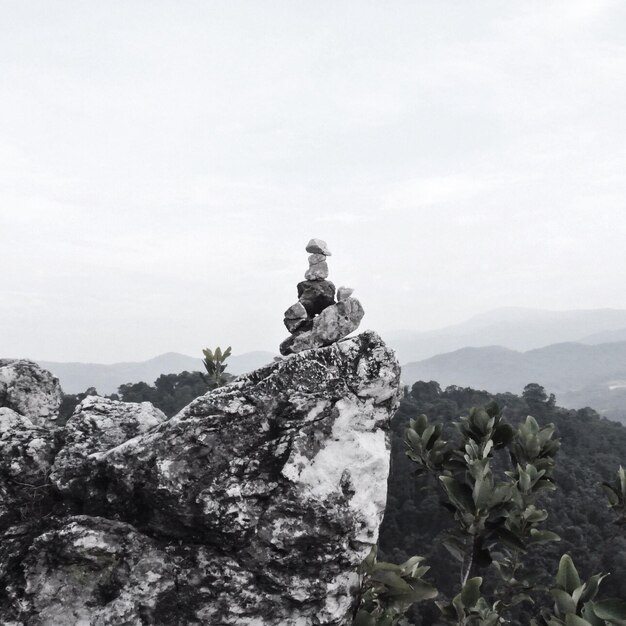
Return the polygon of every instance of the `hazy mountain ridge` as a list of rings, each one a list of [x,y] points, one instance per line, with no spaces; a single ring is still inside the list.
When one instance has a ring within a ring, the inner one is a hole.
[[[152,383],[162,374],[179,373],[183,371],[204,371],[201,358],[170,352],[142,362],[123,362],[111,364],[98,364],[74,362],[67,363],[44,361],[35,361],[58,378],[65,393],[80,393],[90,387],[95,387],[100,394],[113,394],[121,384],[143,382]],[[265,351],[255,351],[231,356],[228,360],[227,372],[236,375],[248,372],[271,362],[275,355]]]
[[[387,341],[397,352],[400,362],[420,361],[441,354],[467,347],[501,346],[519,351],[526,351],[564,342],[589,343],[593,344],[626,340],[626,309],[603,309],[555,311],[514,307],[506,307],[479,314],[461,323],[435,330],[422,332],[406,331],[388,334]]]
[[[626,341],[610,343],[593,345],[571,342],[554,344],[538,349],[521,352],[498,346],[460,349],[417,362],[408,363],[402,367],[403,383],[410,384],[418,380],[437,380],[443,387],[453,385],[483,389],[493,393],[504,392],[520,393],[526,384],[533,382],[543,385],[548,392],[554,392],[560,405],[572,408],[590,406],[605,416],[626,422]]]

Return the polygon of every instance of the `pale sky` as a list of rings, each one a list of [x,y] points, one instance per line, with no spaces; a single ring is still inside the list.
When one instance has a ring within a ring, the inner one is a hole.
[[[327,240],[331,281],[353,287],[367,312],[361,327],[385,331],[441,327],[498,306],[522,306],[555,309],[626,306],[626,3],[618,0],[420,1],[125,1],[0,0],[0,356],[102,362],[145,359],[170,350],[195,355],[205,346],[232,344],[235,354],[260,348],[275,351],[286,334],[282,312],[297,300],[295,287],[307,268],[306,242],[313,236]]]

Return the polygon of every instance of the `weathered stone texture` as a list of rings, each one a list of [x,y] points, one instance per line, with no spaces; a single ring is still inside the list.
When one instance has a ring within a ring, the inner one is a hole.
[[[36,425],[44,426],[57,418],[62,398],[62,391],[57,378],[31,361],[23,359],[0,359],[0,407],[7,407],[28,418]]]
[[[56,457],[51,475],[52,482],[63,492],[74,492],[79,498],[85,488],[85,477],[89,471],[89,466],[96,462],[98,453],[107,451],[136,436],[144,433],[167,419],[164,413],[148,402],[138,403],[129,403],[111,400],[97,396],[88,396],[77,407],[65,426],[64,446]]]
[[[0,411],[0,529],[21,520],[28,519],[39,510],[40,505],[46,499],[49,488],[47,481],[49,471],[54,458],[54,435],[50,430],[36,426],[29,418],[19,414],[4,406]]]
[[[386,429],[397,402],[400,370],[394,356],[375,333],[367,332],[330,346],[290,355],[197,399],[169,421],[148,407],[93,398],[85,401],[70,419],[52,468],[52,498],[45,515],[28,520],[13,520],[0,539],[0,583],[7,591],[0,599],[0,623],[46,626],[111,625],[115,624],[304,626],[350,624],[356,568],[376,540],[385,505],[389,455]],[[51,454],[43,447],[41,467],[52,467]],[[6,419],[27,426],[22,417],[7,413]],[[24,450],[39,430],[25,434]]]

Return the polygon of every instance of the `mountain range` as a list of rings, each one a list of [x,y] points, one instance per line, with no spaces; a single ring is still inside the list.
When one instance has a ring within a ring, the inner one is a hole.
[[[146,382],[151,384],[162,374],[179,373],[183,371],[205,371],[201,359],[178,353],[170,352],[142,362],[122,362],[113,364],[67,363],[44,361],[37,361],[40,366],[48,370],[58,378],[65,393],[80,393],[92,386],[101,394],[110,394],[116,392],[119,386],[126,383]],[[275,355],[271,352],[255,351],[231,356],[228,360],[226,372],[237,375],[248,372],[271,362]]]
[[[436,380],[442,388],[451,385],[481,389],[494,393],[503,392],[521,393],[525,385],[532,382],[542,385],[548,393],[554,393],[559,404],[568,408],[578,408],[590,406],[604,416],[626,422],[626,341],[592,345],[577,343],[560,343],[524,352],[498,346],[464,348],[416,362],[405,364],[402,368],[402,377],[405,385],[420,380]]]
[[[527,383],[535,382],[544,386],[548,392],[555,393],[560,404],[567,407],[591,406],[603,415],[626,421],[626,368],[626,309],[608,309],[552,311],[536,309],[508,307],[493,310],[473,317],[461,323],[431,331],[405,331],[386,334],[384,339],[396,352],[403,367],[403,381],[408,385],[420,379],[437,381],[444,387],[448,385],[469,386],[493,392],[520,392]],[[127,362],[108,365],[38,361],[40,365],[58,377],[66,393],[79,393],[93,386],[102,394],[114,393],[121,384],[143,381],[151,383],[161,374],[203,370],[201,359],[170,352],[142,362]],[[266,364],[276,355],[268,351],[256,351],[233,356],[228,361],[228,373],[241,374]]]
[[[467,347],[500,346],[520,351],[526,351],[557,343],[572,342],[595,344],[626,340],[626,309],[601,309],[554,311],[514,307],[508,307],[493,310],[473,317],[461,323],[430,331],[404,331],[388,334],[384,339],[396,352],[401,363],[421,360]]]

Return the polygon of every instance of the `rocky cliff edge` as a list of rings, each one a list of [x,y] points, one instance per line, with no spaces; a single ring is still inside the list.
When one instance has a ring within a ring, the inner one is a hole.
[[[352,623],[354,570],[376,541],[385,505],[389,455],[386,429],[397,402],[400,369],[394,355],[375,333],[369,331],[327,347],[303,351],[261,368],[201,397],[170,419],[147,403],[140,405],[90,397],[81,403],[64,428],[55,428],[50,401],[42,410],[14,392],[10,405],[0,409],[0,623],[16,625],[218,625],[299,626]]]

